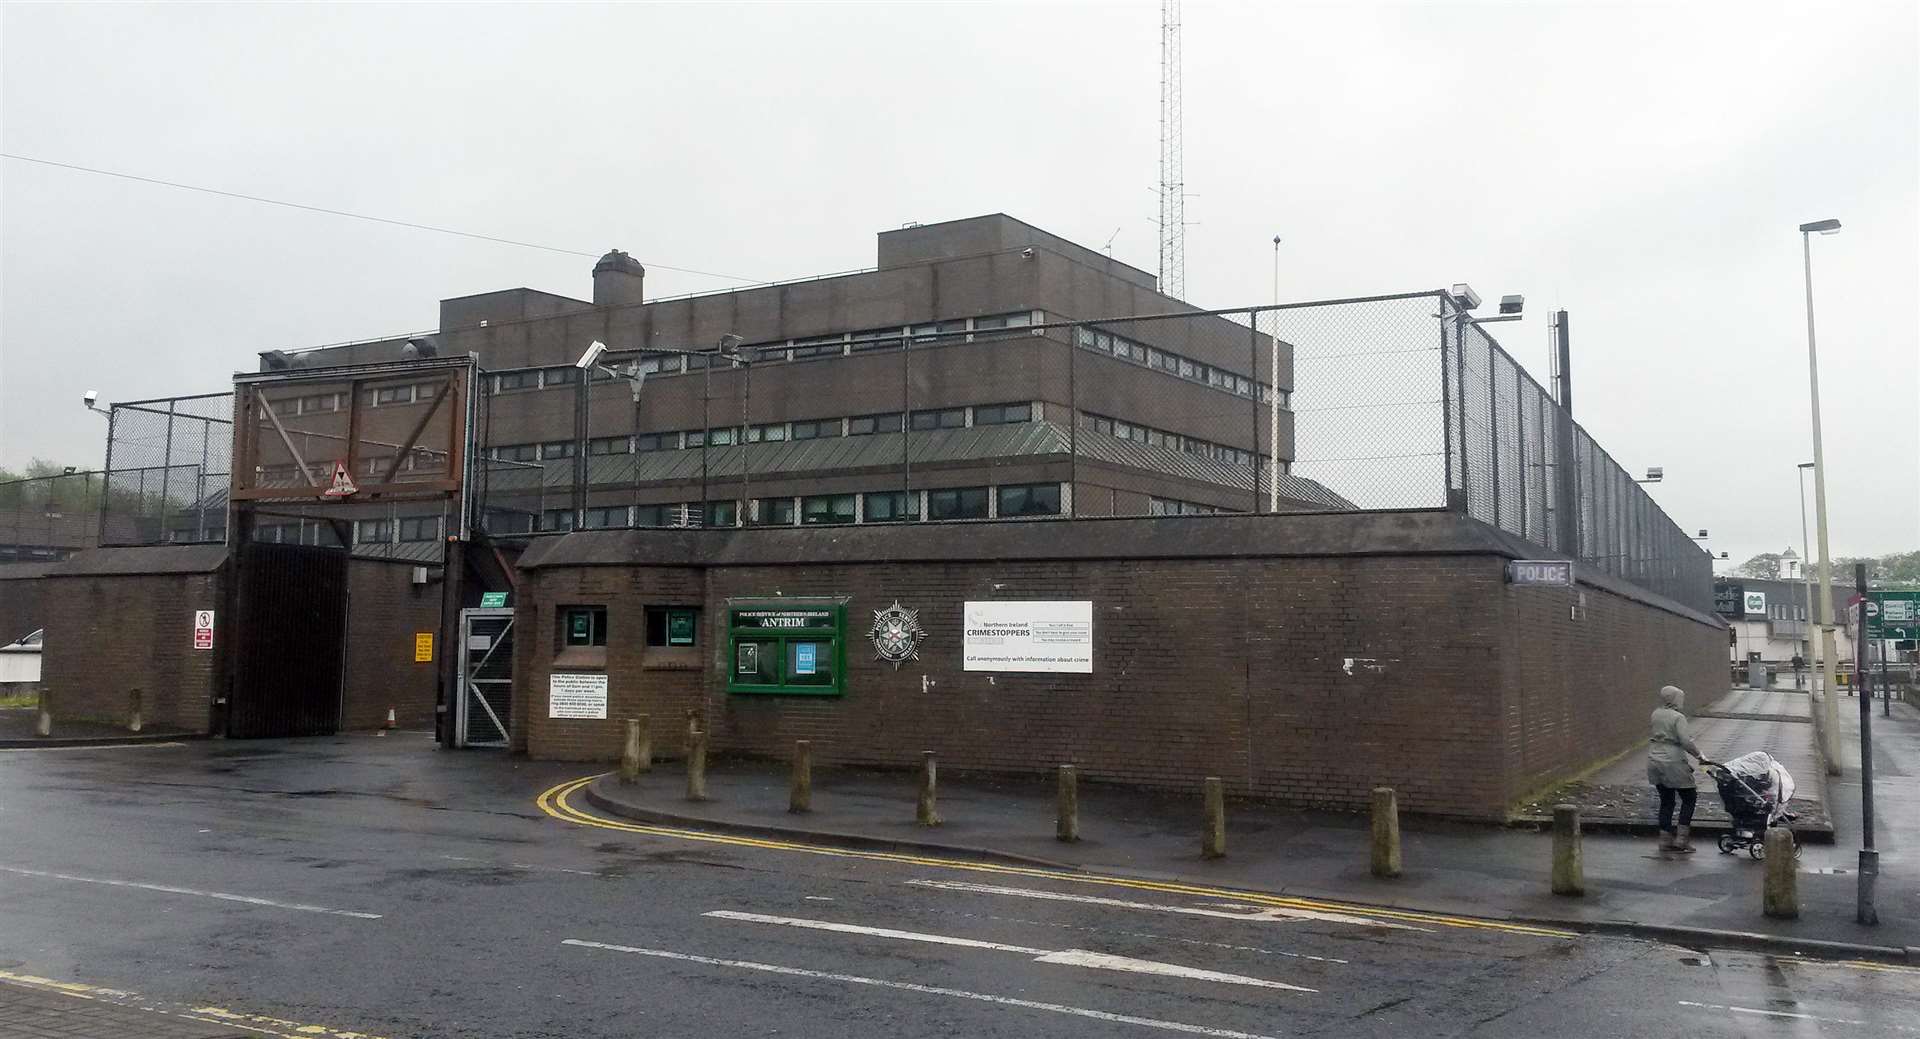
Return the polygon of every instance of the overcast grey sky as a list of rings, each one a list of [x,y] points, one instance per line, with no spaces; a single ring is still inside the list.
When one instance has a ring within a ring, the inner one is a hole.
[[[1798,223],[1836,216],[1846,231],[1814,242],[1835,553],[1874,554],[1920,546],[1920,29],[1915,4],[1217,4],[1188,2],[1185,17],[1189,300],[1218,308],[1269,301],[1272,235],[1282,233],[1285,296],[1305,300],[1472,283],[1486,297],[1525,292],[1531,313],[1499,337],[1544,382],[1548,310],[1573,313],[1578,417],[1624,466],[1665,466],[1654,495],[1684,528],[1708,527],[1734,559],[1800,542],[1794,463],[1811,456]],[[1115,256],[1153,270],[1160,25],[1157,4],[914,4],[498,5],[6,5],[0,12],[0,151],[590,251],[620,246],[650,265],[650,295],[723,288],[730,282],[661,270],[662,264],[767,280],[871,265],[876,230],[1000,210],[1098,249],[1116,229]],[[248,203],[0,160],[0,465],[101,462],[104,423],[80,409],[83,388],[118,400],[221,389],[260,352],[433,327],[439,298],[520,285],[585,297],[591,260]]]

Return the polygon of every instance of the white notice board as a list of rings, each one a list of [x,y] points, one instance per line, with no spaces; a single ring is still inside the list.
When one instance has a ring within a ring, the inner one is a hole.
[[[1093,633],[1092,603],[1088,601],[967,601],[963,607],[963,666],[966,671],[999,672],[1092,673]]]
[[[549,717],[556,719],[607,719],[608,693],[608,676],[603,673],[567,673],[555,672],[550,675],[549,702]]]

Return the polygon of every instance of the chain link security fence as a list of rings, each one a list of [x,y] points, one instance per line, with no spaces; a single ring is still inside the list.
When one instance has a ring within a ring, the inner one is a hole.
[[[283,506],[259,536],[334,544],[348,530],[357,551],[430,557],[462,525],[501,538],[600,528],[870,524],[1150,515],[1456,509],[1539,547],[1707,612],[1711,607],[1711,560],[1504,349],[1443,291],[1096,321],[1057,321],[1036,310],[759,343],[726,340],[605,354],[593,364],[491,369],[477,376],[468,517],[447,514],[453,503],[354,504],[350,524],[338,506]],[[233,398],[225,394],[115,405],[105,494],[143,522],[106,543],[222,540]],[[366,414],[399,430],[431,402],[420,390],[372,389]],[[303,424],[288,431],[298,448],[318,434]],[[406,471],[438,472],[431,450]]]

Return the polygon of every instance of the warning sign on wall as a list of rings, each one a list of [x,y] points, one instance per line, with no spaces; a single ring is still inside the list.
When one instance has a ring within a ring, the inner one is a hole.
[[[209,650],[213,649],[215,611],[209,610],[195,610],[194,615],[194,623],[193,646],[194,650]]]
[[[607,718],[608,676],[602,673],[569,673],[555,672],[550,675],[549,692],[549,718],[602,719]]]
[[[434,636],[432,632],[419,632],[415,634],[414,649],[414,662],[431,662],[433,658],[433,652]]]

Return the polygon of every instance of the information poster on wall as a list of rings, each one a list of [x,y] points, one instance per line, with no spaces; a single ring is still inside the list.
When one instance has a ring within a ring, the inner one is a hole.
[[[1083,601],[967,601],[963,607],[963,670],[985,672],[1092,673],[1093,637],[1092,602]]]
[[[549,717],[555,719],[607,719],[608,695],[608,676],[601,673],[573,673],[555,672],[550,675],[549,690]]]

